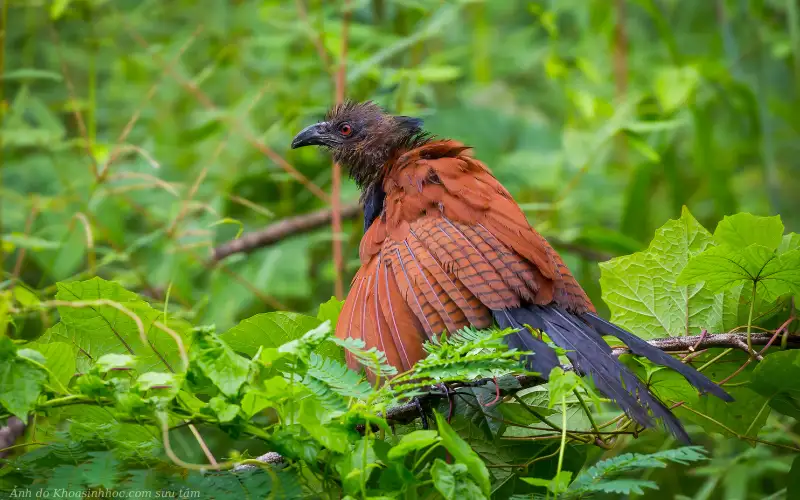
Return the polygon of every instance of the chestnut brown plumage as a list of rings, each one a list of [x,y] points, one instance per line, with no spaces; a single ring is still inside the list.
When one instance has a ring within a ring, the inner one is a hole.
[[[364,233],[359,250],[361,263],[343,307],[335,330],[338,337],[356,337],[386,353],[389,363],[405,371],[425,355],[422,344],[434,334],[455,331],[468,325],[483,329],[496,322],[501,327],[517,330],[506,338],[508,346],[534,353],[526,359],[528,368],[546,376],[560,363],[553,349],[530,333],[525,324],[545,332],[554,343],[567,351],[567,357],[579,371],[592,377],[596,387],[642,426],[652,427],[654,418],[662,420],[671,433],[683,441],[689,439],[677,418],[615,357],[601,335],[613,335],[628,345],[633,353],[680,372],[694,387],[731,402],[732,398],[702,374],[598,316],[593,305],[557,253],[540,234],[530,226],[522,210],[486,166],[471,155],[468,147],[454,140],[438,140],[423,132],[421,119],[389,115],[375,104],[347,102],[332,109],[325,121],[303,129],[294,139],[292,148],[316,144],[330,149],[335,160],[347,166],[351,177],[360,185],[365,212]],[[356,367],[356,361],[348,356],[350,367]]]

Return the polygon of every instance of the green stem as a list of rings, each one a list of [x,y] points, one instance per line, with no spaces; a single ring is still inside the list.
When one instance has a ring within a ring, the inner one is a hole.
[[[437,443],[429,448],[415,463],[412,469],[412,472],[416,470],[433,451],[437,449],[440,445],[441,444]]]
[[[563,460],[566,443],[567,414],[566,400],[566,396],[562,394],[562,433],[559,454],[556,474],[554,480],[557,481],[556,485],[560,484],[560,475],[562,468],[563,464]]]
[[[751,333],[752,321],[756,296],[757,285],[757,281],[753,281],[753,288],[749,313],[747,329],[747,341],[748,353],[751,357],[755,356],[752,348]]]
[[[711,365],[729,353],[733,351],[733,348],[727,348],[721,353],[713,358],[697,369],[697,371],[701,372],[709,366]]]
[[[573,389],[573,393],[574,393],[587,416],[593,428],[597,434],[598,439],[602,440],[601,436],[601,432],[594,419],[592,413],[590,409],[582,397],[577,389]]]

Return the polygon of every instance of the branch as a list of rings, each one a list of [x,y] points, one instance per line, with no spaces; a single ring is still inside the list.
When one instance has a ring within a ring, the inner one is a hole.
[[[649,344],[665,352],[687,351],[691,349],[697,350],[708,348],[733,348],[740,349],[743,344],[746,351],[746,333],[722,333],[720,334],[708,334],[701,336],[672,337],[648,341]],[[408,423],[420,417],[420,410],[414,401],[388,409],[386,419],[391,422]],[[532,387],[544,383],[543,379],[530,376],[516,376],[520,387],[508,389],[500,389],[501,398],[522,389]],[[419,403],[425,408],[430,407],[432,402],[447,396],[438,388],[432,386],[432,391],[419,397]],[[449,384],[449,388],[454,390],[461,387],[474,387],[493,382],[493,378],[489,378],[465,383]],[[752,334],[752,344],[766,346],[773,337],[772,333]],[[800,349],[800,335],[789,335],[787,349]],[[626,347],[613,347],[613,355],[617,357],[631,351]],[[561,366],[566,370],[571,370],[571,367]]]
[[[276,243],[286,238],[323,227],[331,222],[333,214],[332,209],[321,209],[310,213],[286,218],[257,231],[247,233],[238,239],[219,245],[213,249],[212,261],[219,261],[237,253],[249,253],[256,250]],[[553,245],[592,261],[604,261],[610,259],[612,255],[558,239],[559,238],[547,238]],[[341,220],[348,220],[357,218],[362,213],[360,205],[356,203],[341,206]]]
[[[322,209],[311,213],[287,218],[270,225],[259,231],[247,233],[238,239],[220,245],[213,249],[212,261],[219,261],[231,255],[238,253],[249,253],[253,251],[276,243],[286,238],[323,227],[332,221],[332,209]],[[354,219],[362,212],[359,204],[342,205],[341,212],[342,219]]]

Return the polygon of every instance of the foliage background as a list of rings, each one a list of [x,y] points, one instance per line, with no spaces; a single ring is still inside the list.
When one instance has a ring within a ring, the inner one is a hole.
[[[392,111],[424,117],[429,131],[469,143],[523,206],[540,232],[551,238],[601,310],[596,259],[644,250],[656,229],[686,206],[708,228],[735,211],[781,215],[788,230],[798,230],[800,114],[800,28],[797,3],[791,0],[613,0],[505,1],[448,0],[255,1],[5,0],[3,5],[1,217],[3,279],[17,277],[45,295],[53,293],[55,281],[100,276],[121,282],[126,288],[175,305],[177,313],[198,324],[216,324],[220,332],[252,314],[277,309],[311,313],[335,292],[334,233],[328,228],[296,236],[247,256],[235,256],[215,265],[209,262],[211,247],[280,219],[329,206],[286,170],[289,164],[328,194],[335,177],[327,156],[310,149],[288,150],[293,133],[320,116],[335,100],[337,74],[349,98],[376,100]],[[716,462],[706,473],[676,480],[683,470],[657,472],[663,499],[679,493],[697,498],[761,498],[786,486],[771,476],[788,471],[788,460],[772,450],[720,438],[708,439]],[[345,287],[356,268],[361,222],[345,220],[341,234]],[[41,316],[16,325],[21,336],[38,334],[51,318]],[[663,446],[658,433],[632,443],[633,449],[653,451]],[[358,199],[356,187],[345,177],[340,190],[344,203]]]

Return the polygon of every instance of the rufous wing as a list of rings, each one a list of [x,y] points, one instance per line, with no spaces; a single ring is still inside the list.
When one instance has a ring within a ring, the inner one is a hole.
[[[542,236],[532,228],[516,202],[482,163],[470,156],[464,146],[454,141],[440,141],[429,143],[402,155],[388,167],[383,186],[386,196],[384,210],[365,233],[360,246],[361,267],[354,278],[336,328],[337,336],[363,339],[367,348],[376,347],[386,353],[388,361],[398,369],[407,370],[425,355],[422,345],[424,341],[445,331],[452,332],[469,325],[484,329],[492,324],[492,311],[517,307],[524,304],[556,304],[579,314],[595,309],[557,254]],[[349,366],[356,368],[356,360],[348,358]]]

